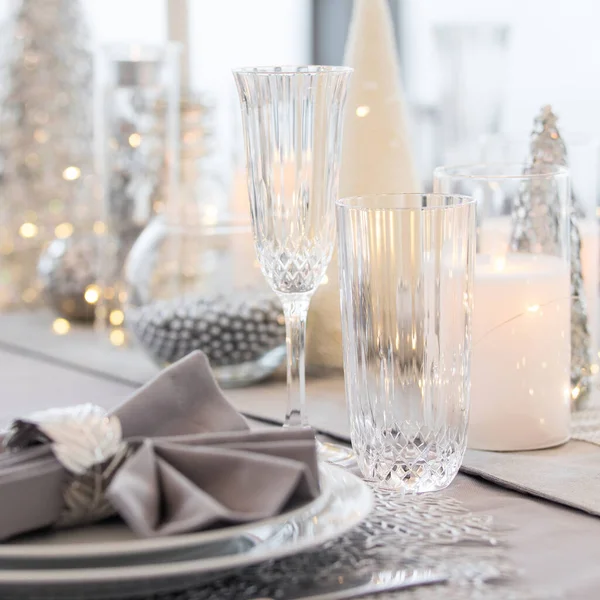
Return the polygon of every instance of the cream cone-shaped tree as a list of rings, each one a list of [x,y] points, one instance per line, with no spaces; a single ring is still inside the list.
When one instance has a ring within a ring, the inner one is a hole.
[[[343,148],[339,195],[343,197],[377,193],[417,192],[421,190],[409,142],[406,104],[400,80],[398,57],[391,15],[387,0],[355,0],[352,18],[345,51],[345,64],[354,68],[347,97],[343,137]],[[337,256],[336,250],[325,279],[314,295],[309,314],[307,340],[307,363],[313,368],[342,368],[341,324]]]

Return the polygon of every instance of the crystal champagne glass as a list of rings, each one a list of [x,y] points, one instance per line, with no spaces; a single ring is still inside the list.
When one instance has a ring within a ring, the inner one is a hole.
[[[308,427],[305,405],[305,337],[308,308],[312,296],[324,276],[332,255],[335,239],[335,202],[337,198],[341,149],[343,114],[347,85],[352,69],[347,67],[305,66],[282,67],[277,66],[235,69],[234,74],[240,99],[248,170],[248,184],[256,253],[264,276],[282,301],[286,322],[288,403],[284,427]]]

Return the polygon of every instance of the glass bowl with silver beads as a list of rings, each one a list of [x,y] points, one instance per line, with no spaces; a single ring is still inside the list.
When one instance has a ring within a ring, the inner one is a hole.
[[[281,304],[265,282],[256,260],[250,224],[247,220],[225,217],[215,223],[203,223],[199,225],[171,224],[165,216],[157,216],[149,225],[134,244],[126,264],[127,300],[125,308],[125,325],[146,353],[161,366],[169,365],[195,350],[201,350],[206,354],[216,377],[221,385],[230,387],[245,385],[261,380],[275,371],[285,358],[285,324]]]

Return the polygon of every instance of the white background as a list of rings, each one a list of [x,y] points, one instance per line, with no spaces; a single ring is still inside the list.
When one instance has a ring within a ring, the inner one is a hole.
[[[506,106],[504,129],[508,131],[529,131],[533,117],[543,104],[551,104],[560,117],[563,128],[572,131],[600,132],[600,2],[596,0],[404,0],[405,14],[408,18],[403,43],[408,60],[405,66],[408,87],[416,99],[426,101],[434,97],[435,81],[431,75],[435,57],[431,32],[434,23],[508,23],[511,29],[510,53],[508,58]]]

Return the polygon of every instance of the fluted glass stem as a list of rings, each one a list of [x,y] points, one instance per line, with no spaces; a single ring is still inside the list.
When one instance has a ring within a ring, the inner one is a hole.
[[[306,324],[310,298],[305,296],[297,297],[290,299],[283,299],[283,305],[286,324],[287,370],[287,381],[288,401],[284,427],[309,427],[306,415],[305,368],[305,346]]]

